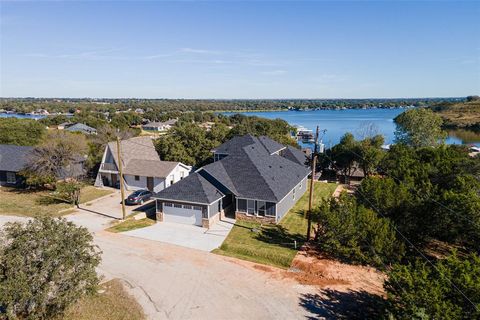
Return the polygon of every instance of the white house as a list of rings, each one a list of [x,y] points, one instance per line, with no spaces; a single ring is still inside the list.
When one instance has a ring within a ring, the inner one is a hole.
[[[179,162],[165,161],[161,161],[150,137],[136,137],[130,139],[121,141],[121,154],[123,173],[125,186],[127,190],[147,189],[153,192],[158,192],[189,175],[191,167]],[[95,186],[104,186],[119,187],[119,182],[118,155],[116,142],[111,142],[106,146],[95,184]]]
[[[170,119],[164,122],[151,122],[142,126],[142,129],[146,131],[163,132],[164,132],[170,129],[177,121],[177,119]]]

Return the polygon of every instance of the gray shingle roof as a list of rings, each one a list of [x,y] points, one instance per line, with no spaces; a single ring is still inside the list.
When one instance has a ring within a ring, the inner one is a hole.
[[[7,171],[18,172],[22,170],[26,164],[30,153],[34,148],[30,146],[26,146],[8,145],[2,144],[0,147],[0,171]]]
[[[150,137],[135,137],[130,139],[121,141],[122,163],[126,174],[143,176],[166,177],[180,162],[161,161]],[[117,150],[117,146],[116,142],[110,142],[108,146],[116,164],[118,164]]]
[[[203,177],[197,173],[193,173],[178,182],[163,190],[155,194],[154,198],[200,203],[203,204],[209,204],[225,196],[219,191]]]
[[[292,146],[287,146],[287,147],[284,151],[283,156],[287,159],[302,165],[306,165],[307,158],[306,154],[302,151]]]
[[[76,123],[76,124],[69,126],[64,130],[67,130],[73,132],[84,132],[90,134],[90,133],[94,133],[97,131],[96,129],[86,125],[82,123]]]
[[[268,137],[264,136],[256,137],[248,134],[243,136],[236,136],[214,149],[213,151],[220,154],[224,154],[233,155],[237,153],[241,153],[243,147],[248,146],[255,145],[258,150],[272,154],[281,150],[285,148],[285,146],[275,141]]]
[[[207,172],[239,197],[251,198],[275,202],[277,202],[287,195],[299,182],[309,174],[310,170],[304,166],[275,154],[271,155],[261,150],[258,150],[258,145],[256,143],[242,148],[233,155],[229,155],[221,160],[208,165],[200,169]]]

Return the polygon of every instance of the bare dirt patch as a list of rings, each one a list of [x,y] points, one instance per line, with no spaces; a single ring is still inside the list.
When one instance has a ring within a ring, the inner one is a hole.
[[[373,294],[384,295],[383,284],[385,280],[385,275],[381,272],[372,267],[345,264],[338,261],[323,256],[313,248],[305,246],[296,256],[288,273],[288,276],[294,278],[299,282],[306,285],[315,285],[324,289],[328,289],[344,291],[356,291],[361,290]]]

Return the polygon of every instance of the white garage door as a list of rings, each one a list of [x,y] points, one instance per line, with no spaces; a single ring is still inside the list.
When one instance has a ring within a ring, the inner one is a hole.
[[[165,222],[171,222],[178,223],[195,225],[202,226],[202,212],[201,207],[188,205],[184,205],[176,204],[174,205],[170,203],[164,203],[163,207],[164,219]]]

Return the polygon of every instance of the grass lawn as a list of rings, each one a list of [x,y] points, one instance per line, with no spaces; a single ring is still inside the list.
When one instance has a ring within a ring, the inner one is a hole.
[[[115,225],[105,230],[116,233],[142,228],[156,224],[156,220],[148,218],[142,218],[144,219],[135,220],[134,218],[130,218],[128,219]]]
[[[92,296],[88,296],[82,299],[69,308],[63,317],[57,320],[89,320],[93,319],[98,320],[142,320],[146,318],[141,307],[135,299],[126,292],[119,280],[115,279],[101,285],[102,292]]]
[[[261,225],[260,223],[244,221],[237,221],[230,233],[219,249],[212,251],[215,253],[234,257],[254,262],[285,268],[289,267],[299,248],[306,241],[306,235],[307,221],[304,217],[304,211],[308,209],[309,188],[310,184],[308,182],[308,187],[305,193],[287,214],[278,225],[267,224]],[[333,194],[337,184],[329,183],[316,182],[314,190],[314,207],[323,198],[327,197]],[[297,249],[294,248],[294,241],[297,241]]]
[[[69,213],[68,211],[60,212],[59,211],[73,207],[71,204],[55,200],[53,201],[49,191],[30,191],[30,190],[0,187],[0,215],[12,215],[34,217],[42,215],[59,216]],[[113,192],[113,191],[106,189],[101,189],[90,186],[86,186],[81,190],[80,202],[84,203],[109,194]]]

